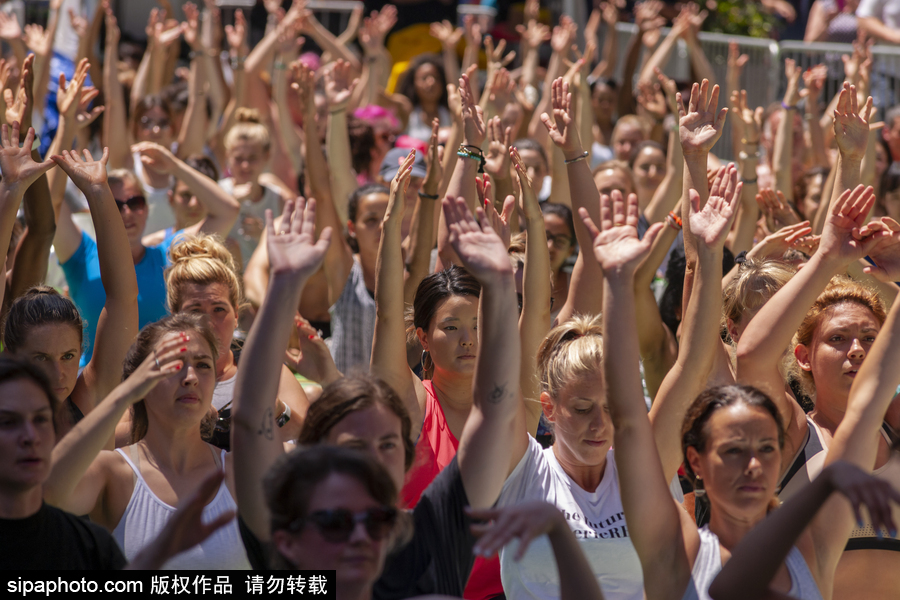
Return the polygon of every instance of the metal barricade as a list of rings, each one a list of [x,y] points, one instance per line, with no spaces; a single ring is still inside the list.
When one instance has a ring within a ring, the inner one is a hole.
[[[350,16],[354,9],[358,8],[362,9],[364,5],[362,1],[348,0],[310,0],[306,5],[308,9],[312,11],[318,20],[330,31],[338,35],[345,30],[349,22]]]

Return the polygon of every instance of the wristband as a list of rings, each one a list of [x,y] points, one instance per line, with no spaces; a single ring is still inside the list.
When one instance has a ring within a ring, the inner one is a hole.
[[[284,410],[280,416],[276,419],[276,423],[279,427],[283,427],[286,423],[290,421],[291,415],[291,411],[290,407],[286,404],[284,404]]]
[[[429,194],[422,192],[424,191],[419,191],[418,194],[419,197],[425,199],[432,200],[436,200],[440,199],[438,194]]]
[[[759,144],[759,139],[758,139],[754,141],[749,141],[745,139],[741,139],[742,144],[749,146],[758,146]]]
[[[749,154],[743,150],[739,152],[738,156],[740,160],[746,160],[750,158],[754,158],[758,160],[761,155],[758,149],[755,153]]]
[[[274,64],[274,69],[277,70],[283,70],[287,68],[287,64],[281,61],[275,61]]]
[[[787,105],[783,100],[781,103],[782,108],[789,111],[792,110],[798,110],[798,106],[796,105]]]
[[[673,212],[669,212],[669,213],[666,217],[666,224],[674,230],[678,231],[682,230],[682,223],[680,218]]]
[[[585,150],[581,155],[571,159],[568,159],[564,160],[564,164],[568,165],[579,161],[584,160],[589,156],[589,152]]]
[[[242,69],[243,68],[246,57],[230,57],[230,63],[232,70]]]
[[[753,185],[758,183],[758,178],[754,178],[752,179],[741,179],[741,182],[747,185]]]

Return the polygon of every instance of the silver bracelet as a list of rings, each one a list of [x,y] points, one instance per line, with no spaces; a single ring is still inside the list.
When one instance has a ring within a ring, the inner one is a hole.
[[[590,153],[589,152],[585,150],[580,156],[570,159],[564,160],[564,164],[568,165],[579,161],[584,160],[588,157]]]

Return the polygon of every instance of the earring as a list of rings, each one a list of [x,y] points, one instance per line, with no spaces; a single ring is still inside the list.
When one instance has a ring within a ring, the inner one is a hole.
[[[695,497],[699,498],[705,496],[706,492],[703,487],[702,478],[699,476],[695,476],[694,491]]]
[[[433,360],[431,360],[430,354],[427,350],[423,350],[422,354],[421,363],[422,367],[425,372],[429,371],[433,369]]]

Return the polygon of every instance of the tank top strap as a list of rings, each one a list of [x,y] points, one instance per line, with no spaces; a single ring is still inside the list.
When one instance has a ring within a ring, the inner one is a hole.
[[[116,448],[115,451],[120,454],[132,470],[133,472],[133,483],[135,484],[139,481],[143,482],[143,477],[138,466],[140,462],[136,444],[133,444],[124,448]]]

